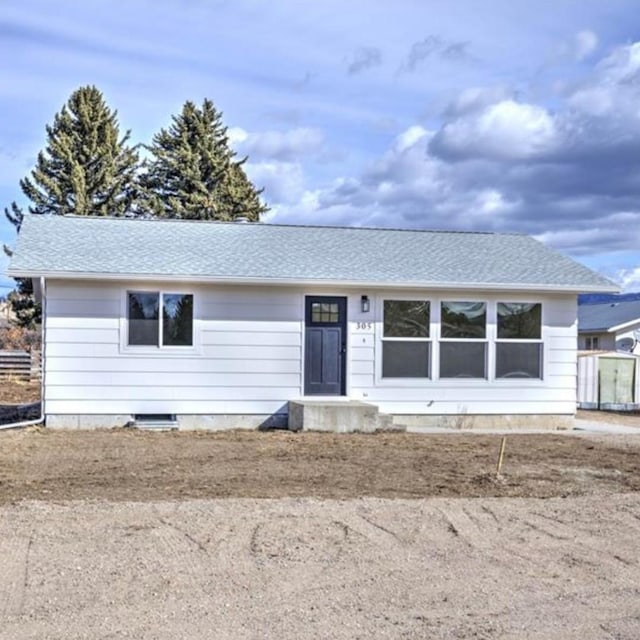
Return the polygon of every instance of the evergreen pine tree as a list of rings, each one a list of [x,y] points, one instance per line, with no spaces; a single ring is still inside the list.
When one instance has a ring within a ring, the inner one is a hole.
[[[146,171],[140,179],[144,210],[158,217],[227,221],[242,217],[258,222],[260,215],[268,209],[260,200],[260,193],[248,179],[242,166],[246,159],[238,161],[229,145],[226,128],[222,122],[222,115],[209,99],[205,99],[201,109],[187,100],[180,114],[172,117],[172,123],[169,129],[162,129],[154,137],[151,145],[147,147],[152,157],[145,163]]]
[[[68,101],[54,117],[53,124],[46,126],[47,146],[38,155],[36,165],[29,176],[20,181],[21,189],[30,202],[28,209],[33,214],[120,216],[130,213],[136,194],[136,173],[139,163],[137,151],[128,145],[129,131],[120,137],[117,113],[108,107],[100,91],[95,86],[84,86],[73,92]],[[33,301],[31,280],[18,279],[17,290],[8,296],[20,326],[31,326],[41,320],[39,308]],[[3,211],[19,233],[24,212],[14,203]],[[5,245],[4,252],[11,256],[11,250]]]
[[[32,203],[29,207],[30,213],[40,213],[106,216],[121,216],[129,213],[135,196],[135,175],[138,165],[138,155],[134,148],[128,146],[129,132],[120,137],[117,113],[108,107],[100,91],[94,86],[85,86],[74,91],[67,103],[54,117],[53,124],[46,127],[47,147],[38,154],[36,166],[28,177],[19,182],[23,192]]]

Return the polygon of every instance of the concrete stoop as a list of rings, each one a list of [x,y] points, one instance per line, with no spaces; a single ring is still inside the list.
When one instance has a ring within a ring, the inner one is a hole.
[[[343,401],[299,400],[288,402],[288,426],[291,431],[318,431],[340,433],[362,432],[369,433],[380,431],[402,431],[407,430],[402,426],[394,423],[392,416],[380,413],[378,407],[374,405],[354,400]]]

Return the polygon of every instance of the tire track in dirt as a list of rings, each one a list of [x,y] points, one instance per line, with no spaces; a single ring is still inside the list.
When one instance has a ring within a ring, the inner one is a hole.
[[[0,565],[2,569],[3,578],[0,582],[0,617],[20,615],[23,610],[29,577],[29,561],[30,553],[33,542],[33,537],[26,537],[6,538],[0,539]]]

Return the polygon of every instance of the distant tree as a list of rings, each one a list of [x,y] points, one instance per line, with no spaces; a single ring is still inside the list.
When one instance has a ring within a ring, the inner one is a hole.
[[[27,279],[17,278],[15,289],[6,296],[15,317],[14,324],[23,329],[33,329],[41,320],[41,306],[35,302],[33,288],[32,280],[28,278]],[[5,216],[15,227],[19,233],[24,215],[21,209],[13,202],[10,207],[4,209]],[[13,252],[6,244],[3,247],[4,253],[10,257]]]
[[[136,196],[136,173],[139,163],[138,151],[128,145],[129,131],[121,137],[116,113],[108,107],[101,92],[94,86],[84,86],[74,91],[59,113],[55,114],[53,124],[46,126],[47,141],[45,149],[38,154],[36,165],[29,176],[20,181],[21,189],[29,201],[28,209],[30,213],[39,214],[110,216],[122,216],[129,213]],[[30,280],[18,280],[17,290],[8,295],[20,326],[31,326],[40,320],[39,308],[32,302],[32,289]],[[15,202],[3,211],[19,233],[24,213]],[[11,256],[11,251],[5,244],[4,251]]]
[[[260,200],[261,192],[249,181],[242,166],[246,159],[236,160],[235,153],[230,147],[226,129],[222,121],[222,114],[215,107],[212,101],[205,99],[201,108],[187,100],[180,114],[172,117],[172,125],[167,129],[162,129],[154,137],[151,145],[147,147],[151,157],[144,163],[145,170],[140,177],[142,208],[150,215],[169,218],[230,221],[244,216],[251,221],[258,221],[261,214],[269,209]]]
[[[32,281],[31,279],[16,279],[16,289],[8,294],[7,299],[15,316],[14,324],[21,328],[32,329],[36,327],[41,321],[41,305],[35,302]]]

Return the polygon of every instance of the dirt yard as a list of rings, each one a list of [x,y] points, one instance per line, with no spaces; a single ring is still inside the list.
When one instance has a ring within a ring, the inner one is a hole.
[[[85,499],[109,501],[238,498],[316,497],[343,500],[367,496],[389,498],[470,497],[542,497],[583,495],[640,490],[640,438],[617,436],[597,439],[572,435],[508,435],[501,480],[494,474],[502,436],[454,434],[428,436],[402,433],[364,435],[275,432],[144,432],[124,429],[101,431],[56,431],[34,428],[26,430],[0,432],[0,504],[33,498],[57,501]]]
[[[640,435],[508,435],[502,479],[494,475],[501,436],[455,434],[432,436],[405,434],[347,435],[238,432],[212,433],[142,433],[134,431],[64,432],[33,429],[0,432],[0,639],[55,638],[254,639],[359,638],[638,640],[640,631]]]

